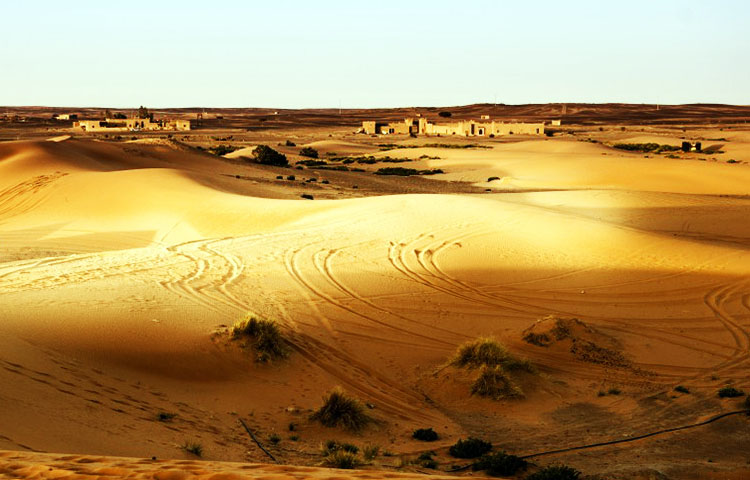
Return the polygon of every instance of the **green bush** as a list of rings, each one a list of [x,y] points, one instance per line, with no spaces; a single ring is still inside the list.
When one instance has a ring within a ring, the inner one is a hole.
[[[253,161],[264,165],[283,166],[288,166],[288,161],[285,155],[280,153],[266,145],[259,145],[252,151]]]
[[[265,363],[284,358],[289,357],[289,348],[278,326],[274,321],[250,317],[234,325],[232,332],[232,336],[236,339],[244,339],[248,340],[256,354],[256,359],[258,362]]]
[[[571,467],[563,465],[559,465],[555,466],[547,466],[531,475],[527,476],[525,480],[577,480],[580,478],[581,472]]]
[[[727,386],[722,388],[718,392],[718,396],[721,398],[734,398],[739,397],[744,395],[743,391],[735,388]]]
[[[320,156],[317,150],[311,147],[303,147],[300,151],[298,155],[316,159]]]
[[[491,443],[472,437],[470,437],[465,440],[458,440],[457,443],[450,447],[449,452],[450,455],[457,458],[477,458],[491,451],[492,447]]]
[[[510,476],[514,475],[519,471],[527,468],[527,462],[519,457],[502,452],[496,452],[496,453],[485,455],[478,460],[472,467],[474,471],[485,470],[490,476]]]
[[[414,431],[412,435],[413,438],[419,440],[429,442],[436,441],[439,437],[437,433],[431,428],[421,428]]]
[[[372,418],[367,414],[365,406],[357,399],[347,394],[340,387],[336,387],[324,397],[323,405],[311,416],[311,419],[316,420],[328,427],[335,427],[339,426],[352,431],[359,431],[371,422]]]

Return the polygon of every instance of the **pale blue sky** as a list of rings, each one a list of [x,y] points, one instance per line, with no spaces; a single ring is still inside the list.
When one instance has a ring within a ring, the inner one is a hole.
[[[142,104],[154,107],[359,107],[434,106],[489,102],[509,103],[582,102],[680,103],[706,102],[750,104],[750,3],[744,0],[680,1],[520,1],[352,1],[228,1],[27,1],[1,2],[0,15],[0,105],[100,106],[131,107]]]

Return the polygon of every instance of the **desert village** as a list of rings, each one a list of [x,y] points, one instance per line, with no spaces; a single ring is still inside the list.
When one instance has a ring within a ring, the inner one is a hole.
[[[394,134],[450,136],[454,135],[472,137],[476,136],[481,137],[485,136],[489,137],[518,134],[529,135],[544,135],[545,129],[545,123],[510,123],[490,121],[490,115],[481,115],[481,121],[466,120],[443,124],[429,123],[425,117],[407,118],[402,122],[390,122],[364,121],[362,127],[362,133],[387,135]],[[557,125],[561,123],[556,120]]]
[[[192,128],[189,120],[166,119],[162,120],[154,120],[150,118],[137,118],[115,119],[107,118],[104,120],[82,120],[73,122],[73,128],[87,132],[104,131],[126,131],[149,130],[161,130],[188,131]]]

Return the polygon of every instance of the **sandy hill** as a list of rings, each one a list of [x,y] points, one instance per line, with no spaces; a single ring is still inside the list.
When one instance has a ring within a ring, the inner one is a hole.
[[[435,178],[435,185],[458,179],[482,183],[492,174],[508,180],[512,193],[397,195],[303,201],[293,187],[237,179],[264,168],[236,163],[172,144],[112,143],[73,139],[60,142],[13,142],[0,144],[0,269],[0,384],[0,449],[190,459],[179,447],[188,441],[201,443],[206,460],[264,461],[239,421],[243,420],[282,463],[320,463],[320,443],[329,439],[377,445],[395,455],[377,459],[383,469],[427,449],[435,450],[440,471],[458,462],[447,455],[447,446],[469,434],[491,439],[497,448],[526,455],[699,422],[740,408],[739,399],[717,397],[720,387],[750,388],[746,372],[750,356],[750,282],[749,167],[694,159],[647,158],[595,144],[559,139],[509,143],[478,150],[414,149],[403,155],[428,152],[441,158],[419,161],[448,172]],[[746,418],[733,415],[701,430],[670,433],[624,447],[534,457],[538,465],[562,461],[587,471],[643,478],[656,466],[682,479],[711,468],[729,472],[745,468]],[[497,401],[470,394],[473,371],[437,376],[460,344],[480,336],[492,336],[535,366],[518,398]],[[627,359],[626,365],[590,362],[565,350],[526,343],[523,333],[547,315],[581,320]],[[261,365],[229,338],[226,328],[248,314],[277,320],[292,352],[288,360]],[[323,426],[309,417],[335,385],[362,400],[377,421],[358,434]],[[47,474],[33,465],[47,465],[66,474],[75,458],[3,455],[6,473]],[[441,439],[430,445],[411,438],[413,430],[434,427]],[[349,182],[374,176],[368,172],[344,172]],[[132,471],[134,460],[110,467]],[[348,145],[316,143],[322,149]],[[707,468],[705,458],[722,460]],[[691,393],[674,393],[679,384]]]

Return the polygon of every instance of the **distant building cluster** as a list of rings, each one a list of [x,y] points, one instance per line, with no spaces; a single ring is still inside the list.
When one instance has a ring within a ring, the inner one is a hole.
[[[73,128],[82,130],[87,132],[108,131],[142,131],[164,130],[189,131],[191,128],[190,120],[178,120],[174,119],[170,120],[153,120],[150,118],[137,118],[115,119],[108,118],[104,120],[81,120],[73,123]]]
[[[387,135],[393,134],[450,136],[452,135],[472,137],[477,136],[496,136],[517,134],[528,135],[545,135],[545,123],[510,123],[490,121],[488,115],[482,115],[482,120],[478,121],[472,120],[464,120],[448,123],[429,123],[426,118],[421,117],[415,118],[407,118],[401,122],[389,122],[363,121],[361,132],[368,134]]]

